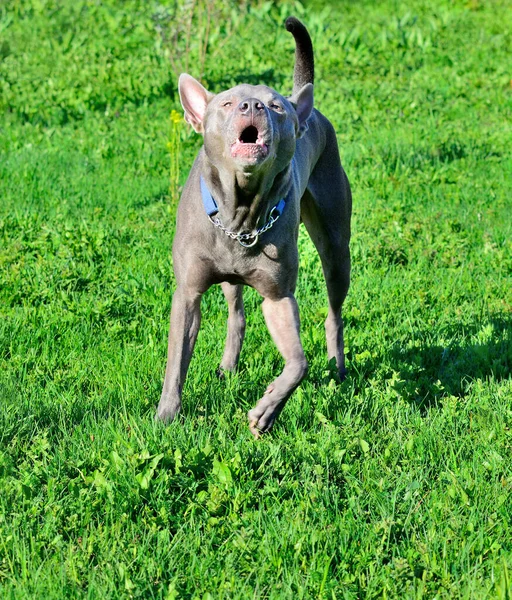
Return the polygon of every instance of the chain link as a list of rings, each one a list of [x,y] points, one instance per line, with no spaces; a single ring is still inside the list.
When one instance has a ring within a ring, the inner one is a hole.
[[[210,220],[214,226],[220,229],[230,238],[239,242],[244,247],[251,248],[258,242],[259,236],[269,230],[279,218],[282,215],[277,211],[275,206],[271,211],[269,221],[254,233],[236,233],[228,230],[222,223],[218,217],[213,218],[209,215]],[[254,240],[250,243],[245,243],[245,241],[252,240]],[[276,212],[275,216],[272,214]]]

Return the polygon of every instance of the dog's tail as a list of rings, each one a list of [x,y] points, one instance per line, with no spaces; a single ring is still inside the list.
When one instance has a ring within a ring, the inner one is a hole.
[[[303,86],[309,83],[314,84],[314,58],[312,42],[309,34],[305,26],[295,17],[288,17],[285,22],[285,27],[294,37],[296,45],[295,54],[294,76],[293,95],[297,94]]]

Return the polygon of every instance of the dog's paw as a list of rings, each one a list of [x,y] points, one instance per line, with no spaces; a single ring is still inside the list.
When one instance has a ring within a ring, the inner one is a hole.
[[[340,385],[346,378],[348,372],[344,365],[338,366],[335,358],[334,357],[329,360],[327,368],[327,377],[333,380]]]
[[[161,401],[160,402],[155,415],[155,421],[161,421],[159,422],[169,423],[174,420],[174,419],[181,409],[181,404],[165,403]]]
[[[284,403],[277,405],[277,406],[272,403],[269,403],[265,395],[258,403],[255,407],[248,412],[249,428],[253,436],[257,439],[264,433],[269,432],[272,428],[284,405]]]

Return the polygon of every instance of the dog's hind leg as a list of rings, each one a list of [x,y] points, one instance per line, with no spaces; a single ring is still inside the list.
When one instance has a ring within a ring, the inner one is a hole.
[[[345,366],[343,332],[343,322],[341,313],[342,305],[347,294],[350,281],[350,255],[348,245],[336,235],[331,235],[323,223],[312,203],[302,213],[303,221],[319,253],[327,288],[329,308],[325,324],[328,358],[335,358],[339,376],[343,379],[346,373]]]
[[[328,358],[335,358],[338,374],[342,381],[346,375],[344,347],[344,336],[342,314],[342,305],[347,294],[350,281],[350,256],[348,247],[334,246],[321,256],[323,269],[327,287],[329,306],[327,318],[325,324]]]
[[[244,338],[246,325],[243,301],[243,285],[235,285],[224,281],[221,286],[228,304],[227,337],[223,357],[220,364],[219,375],[224,371],[234,371],[238,363]]]
[[[317,165],[318,179],[313,171],[307,190],[302,199],[301,206],[301,217],[312,240],[316,247],[320,257],[327,288],[329,307],[328,314],[325,324],[328,355],[329,359],[335,358],[339,376],[342,380],[346,375],[344,354],[343,325],[341,309],[349,288],[350,280],[350,253],[349,249],[351,202],[350,190],[347,178],[340,165],[335,163],[332,156],[322,157]]]

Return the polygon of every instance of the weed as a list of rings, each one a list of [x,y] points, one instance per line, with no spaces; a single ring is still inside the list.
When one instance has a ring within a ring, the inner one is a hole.
[[[179,199],[180,187],[179,189],[180,177],[181,133],[183,126],[183,119],[179,112],[173,109],[170,116],[171,127],[170,132],[170,140],[168,144],[168,148],[170,160],[170,185],[169,190],[171,201],[171,206],[175,207]]]

